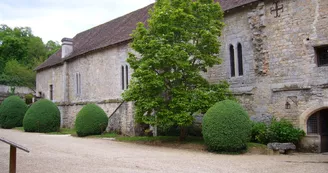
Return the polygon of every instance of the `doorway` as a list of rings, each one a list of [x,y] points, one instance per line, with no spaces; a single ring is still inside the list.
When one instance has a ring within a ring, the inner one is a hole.
[[[320,135],[320,152],[328,152],[328,109],[324,109],[322,110],[317,112],[310,116],[308,120],[307,121],[307,133],[310,134],[315,134]]]

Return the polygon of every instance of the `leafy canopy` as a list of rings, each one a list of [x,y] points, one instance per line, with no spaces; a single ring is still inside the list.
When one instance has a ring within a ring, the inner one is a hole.
[[[207,68],[220,63],[219,52],[220,43],[218,38],[221,34],[223,26],[223,13],[220,5],[212,0],[158,0],[151,11],[147,26],[142,23],[138,24],[136,30],[132,33],[133,40],[131,47],[137,52],[129,54],[128,62],[134,71],[129,89],[124,92],[123,96],[126,101],[135,101],[136,111],[135,119],[139,122],[143,122],[148,124],[169,127],[173,125],[178,125],[182,127],[190,125],[193,120],[192,113],[199,111],[206,112],[208,108],[218,101],[223,100],[229,97],[228,84],[224,82],[212,86],[202,75],[202,72],[206,72]]]
[[[60,46],[57,42],[49,41],[45,44],[43,42],[41,38],[33,35],[31,28],[27,27],[19,27],[11,28],[6,25],[0,25],[0,84],[8,85],[13,86],[23,86],[34,87],[35,79],[35,74],[33,71],[33,69],[42,63],[49,56],[58,50]],[[22,74],[24,75],[17,75]],[[28,80],[28,82],[25,81]]]

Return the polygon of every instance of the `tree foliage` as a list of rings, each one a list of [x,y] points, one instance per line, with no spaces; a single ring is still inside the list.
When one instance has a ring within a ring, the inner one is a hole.
[[[0,25],[0,84],[15,86],[23,86],[34,87],[35,77],[35,72],[33,72],[33,69],[42,63],[49,56],[60,48],[59,43],[52,41],[50,41],[46,44],[43,43],[41,38],[33,35],[31,28],[27,27],[19,27],[11,28],[6,25]],[[28,80],[28,82],[25,81]]]
[[[220,43],[218,38],[221,34],[223,26],[223,13],[220,5],[212,0],[158,0],[151,11],[147,26],[142,23],[138,24],[136,30],[132,33],[133,41],[131,46],[138,53],[130,53],[128,60],[129,64],[134,71],[129,89],[123,95],[124,99],[128,101],[135,101],[136,111],[135,117],[138,122],[142,122],[153,125],[159,125],[163,127],[169,127],[173,125],[177,125],[183,127],[189,126],[193,120],[192,113],[199,111],[206,112],[208,108],[218,101],[223,100],[229,97],[228,84],[224,82],[212,86],[201,74],[208,68],[220,63],[219,52]]]

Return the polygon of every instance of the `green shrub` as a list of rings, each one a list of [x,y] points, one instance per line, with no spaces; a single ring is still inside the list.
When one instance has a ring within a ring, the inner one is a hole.
[[[25,103],[28,105],[32,104],[33,100],[33,94],[26,94],[25,97]]]
[[[99,135],[101,134],[105,131],[108,124],[108,119],[106,113],[98,106],[94,104],[89,104],[85,106],[81,109],[81,110],[77,115],[75,122],[75,128],[78,136],[82,137],[90,135]]]
[[[267,144],[269,142],[268,135],[268,128],[266,124],[262,122],[254,122],[252,123],[251,138],[251,142],[259,143],[263,144]]]
[[[251,122],[245,110],[237,103],[233,101],[229,100],[225,100],[216,104],[208,110],[203,119],[203,125],[202,131],[205,143],[210,151],[227,152],[240,152],[246,149],[246,143],[249,142],[251,133]]]
[[[273,119],[268,129],[268,137],[270,142],[278,142],[282,143],[289,142],[296,144],[300,141],[303,136],[305,136],[305,132],[302,130],[293,127],[292,123],[284,119],[278,121],[275,119]]]
[[[45,99],[41,99],[33,104],[32,105],[28,110],[25,115],[23,122],[23,126],[25,131],[28,132],[40,132],[44,133],[55,132],[59,131],[60,127],[60,112],[58,108],[54,103],[50,101]]]
[[[0,127],[3,128],[10,129],[16,127],[21,127],[23,123],[23,119],[25,114],[27,110],[27,106],[22,99],[17,96],[10,96],[4,100],[0,107]]]
[[[294,128],[292,124],[288,121],[284,119],[278,121],[274,118],[271,123],[272,124],[266,125],[265,123],[259,122],[253,122],[252,127],[252,136],[251,141],[253,142],[265,144],[272,142],[278,142],[283,143],[290,142],[296,144],[298,143],[305,134],[304,131],[297,128]]]

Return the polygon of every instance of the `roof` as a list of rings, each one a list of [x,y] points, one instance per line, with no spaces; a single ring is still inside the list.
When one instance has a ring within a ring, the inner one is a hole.
[[[67,60],[72,59],[84,54],[104,48],[118,44],[132,39],[130,35],[135,28],[137,23],[140,22],[146,23],[149,16],[148,11],[154,6],[151,3],[150,5],[115,19],[85,31],[78,34],[73,38],[73,51],[71,55],[63,59],[61,57],[61,49],[54,54],[50,56],[47,60],[34,70],[40,70],[54,66],[62,63]],[[225,11],[250,3],[254,2],[259,0],[215,0],[216,2],[220,2],[222,9]]]

